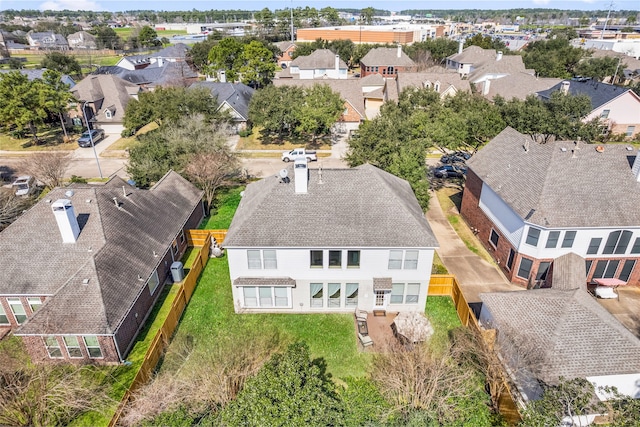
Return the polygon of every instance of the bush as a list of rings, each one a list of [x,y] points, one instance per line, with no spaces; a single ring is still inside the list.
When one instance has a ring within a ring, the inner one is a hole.
[[[253,133],[252,129],[248,128],[246,129],[240,130],[238,133],[240,137],[248,137]]]
[[[88,183],[88,180],[85,178],[79,176],[73,175],[72,175],[70,179],[70,183],[80,183],[84,184]]]
[[[444,265],[434,263],[432,267],[432,273],[430,274],[438,275],[445,274],[449,274],[448,270],[447,269]]]

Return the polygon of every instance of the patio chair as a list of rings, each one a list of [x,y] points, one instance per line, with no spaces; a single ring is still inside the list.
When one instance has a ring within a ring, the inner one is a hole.
[[[359,333],[358,332],[358,337],[360,342],[364,348],[368,347],[369,346],[373,346],[373,341],[370,336],[365,336]]]
[[[366,321],[367,321],[368,316],[368,312],[363,310],[357,309],[356,308],[355,315],[357,320]]]

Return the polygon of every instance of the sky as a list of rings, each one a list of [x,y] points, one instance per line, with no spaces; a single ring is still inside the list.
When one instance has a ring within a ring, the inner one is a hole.
[[[131,0],[127,1],[115,0],[0,0],[0,10],[17,9],[60,10],[66,9],[77,10],[109,11],[114,12],[129,10],[205,10],[215,9],[220,10],[236,9],[247,10],[260,10],[267,7],[271,10],[310,6],[318,9],[328,6],[336,8],[354,8],[359,9],[371,6],[376,8],[393,11],[399,11],[405,9],[481,9],[542,8],[588,10],[607,10],[611,4],[611,0],[471,0],[426,1],[398,0],[394,1],[380,0],[286,0],[267,1],[246,0],[224,1],[198,0]],[[612,10],[640,10],[640,2],[636,0],[614,0]]]

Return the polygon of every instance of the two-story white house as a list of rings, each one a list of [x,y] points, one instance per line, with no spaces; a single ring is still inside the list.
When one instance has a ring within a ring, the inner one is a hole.
[[[330,313],[351,312],[356,310],[424,311],[435,249],[438,244],[410,186],[406,181],[368,164],[350,169],[308,169],[306,159],[298,159],[294,165],[277,176],[272,176],[248,185],[224,242],[227,253],[236,312]]]
[[[555,259],[571,251],[585,258],[587,279],[616,278],[634,285],[640,284],[640,269],[636,268],[640,255],[640,154],[630,146],[616,144],[599,146],[567,141],[538,144],[529,137],[508,127],[469,160],[461,213],[510,280],[523,286],[545,281],[550,284],[549,272]]]
[[[303,80],[310,79],[347,79],[348,75],[348,67],[345,62],[341,60],[339,56],[328,49],[319,49],[307,56],[299,56],[291,62],[288,71],[290,75],[285,77],[296,77]]]

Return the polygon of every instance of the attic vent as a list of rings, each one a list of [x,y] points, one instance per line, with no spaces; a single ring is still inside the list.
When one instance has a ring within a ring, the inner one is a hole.
[[[65,192],[65,196],[69,198],[73,196],[74,195],[74,191],[72,190],[68,190]]]
[[[138,281],[143,281],[143,279],[141,275],[138,275],[137,277]]]
[[[527,215],[527,216],[523,219],[528,220],[532,217],[536,210],[535,209],[531,209]]]
[[[90,203],[93,201],[90,199],[86,199],[85,201],[86,203]]]
[[[559,149],[563,152],[566,152],[567,150],[567,148],[566,147],[562,147]]]
[[[628,151],[633,151],[633,147],[631,146],[627,146],[626,149]]]
[[[524,151],[527,152],[529,151],[529,142],[530,141],[526,140],[523,145]]]
[[[90,280],[91,279],[86,278],[84,280],[83,278],[82,284],[84,285],[88,285]]]

